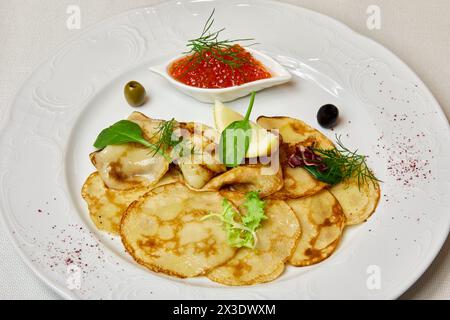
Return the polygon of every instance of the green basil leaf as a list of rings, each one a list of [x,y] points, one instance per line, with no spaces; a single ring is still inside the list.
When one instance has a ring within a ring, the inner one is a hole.
[[[139,125],[131,121],[127,120],[121,120],[109,127],[101,131],[94,143],[95,148],[102,149],[109,145],[118,145],[126,143],[138,143],[143,145],[154,150],[162,155],[169,161],[171,161],[169,157],[161,150],[155,145],[147,141],[143,136],[142,130]]]
[[[248,150],[252,132],[249,119],[254,103],[256,93],[252,91],[250,102],[244,119],[240,121],[236,121],[232,123],[222,132],[219,147],[219,155],[220,161],[228,167],[236,167],[242,163]]]
[[[237,121],[229,125],[223,132],[221,136],[219,147],[219,153],[221,162],[225,164],[228,167],[235,167],[241,164],[246,154],[249,147],[252,130],[251,132],[250,122],[246,121]]]
[[[140,142],[145,139],[143,138],[142,129],[136,123],[126,120],[122,120],[101,131],[96,140],[93,146],[99,149],[104,148],[109,145],[113,145],[122,144],[130,142]]]
[[[335,185],[343,180],[342,172],[334,170],[329,170],[322,172],[318,170],[316,166],[305,166],[304,168],[314,177],[318,180],[327,183],[331,185]]]

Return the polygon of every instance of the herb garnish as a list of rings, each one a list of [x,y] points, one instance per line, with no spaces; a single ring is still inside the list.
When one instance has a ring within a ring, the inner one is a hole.
[[[370,183],[380,182],[369,168],[366,162],[367,156],[358,154],[358,150],[352,151],[345,147],[341,141],[340,137],[336,137],[337,147],[330,149],[298,147],[295,153],[290,156],[288,164],[292,167],[296,167],[300,166],[305,168],[310,174],[320,181],[333,185],[349,179],[355,177],[357,180],[359,188]]]
[[[249,147],[252,132],[249,118],[252,111],[256,93],[252,92],[249,105],[244,120],[236,121],[227,126],[223,132],[222,131],[219,147],[219,157],[222,163],[229,167],[235,167],[239,165],[245,157]]]
[[[246,39],[232,39],[220,40],[218,39],[221,32],[225,31],[225,27],[215,32],[210,31],[212,26],[215,21],[213,17],[215,12],[215,8],[207,20],[200,36],[195,39],[188,40],[187,47],[190,49],[182,54],[192,54],[192,60],[200,61],[205,58],[205,53],[207,53],[218,60],[234,68],[238,67],[248,60],[239,55],[240,50],[233,50],[237,42],[255,40],[250,38]]]
[[[139,125],[131,121],[127,120],[120,120],[111,126],[101,131],[94,143],[94,147],[98,149],[102,149],[109,145],[118,145],[128,143],[138,143],[143,145],[155,151],[155,154],[159,153],[163,156],[170,162],[170,158],[162,151],[158,145],[153,144],[149,142],[144,138],[142,130]]]
[[[154,153],[155,154],[161,150],[165,153],[168,149],[177,145],[181,142],[181,137],[178,139],[173,139],[174,125],[175,127],[176,122],[174,118],[170,119],[172,120],[166,121],[162,121],[159,125],[155,134],[150,139],[157,137],[158,139]]]
[[[258,192],[250,192],[246,194],[246,199],[243,205],[246,209],[246,214],[242,215],[234,209],[228,199],[224,198],[222,204],[223,210],[222,214],[212,213],[202,218],[202,220],[208,219],[212,217],[215,217],[219,219],[223,222],[228,238],[228,242],[230,246],[239,248],[244,247],[254,249],[257,243],[257,238],[256,231],[260,226],[263,220],[268,219],[264,212],[265,206],[265,201],[261,200]]]

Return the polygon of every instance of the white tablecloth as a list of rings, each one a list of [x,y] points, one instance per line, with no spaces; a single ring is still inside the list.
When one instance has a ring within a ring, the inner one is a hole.
[[[448,58],[450,54],[450,21],[449,17],[450,1],[445,0],[286,0],[288,2],[318,11],[340,20],[357,31],[374,39],[390,49],[414,69],[429,87],[445,110],[448,118],[450,114],[450,67]],[[19,85],[33,70],[36,65],[52,53],[56,46],[78,31],[66,29],[66,10],[69,5],[78,5],[81,10],[82,29],[102,19],[132,8],[158,3],[163,1],[147,0],[0,0],[0,120],[5,109],[9,106]],[[0,223],[0,299],[59,299],[58,295],[40,281],[25,265],[14,250],[6,234],[5,227]],[[435,299],[450,299],[450,241],[447,241],[439,256],[421,279],[405,294],[402,298]],[[367,16],[366,11],[369,5],[378,5],[381,10],[381,30],[369,30],[366,25]]]

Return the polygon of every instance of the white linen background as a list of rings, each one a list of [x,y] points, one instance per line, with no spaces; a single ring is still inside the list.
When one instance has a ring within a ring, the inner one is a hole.
[[[442,0],[283,0],[289,3],[301,6],[326,14],[343,22],[356,31],[377,41],[391,50],[410,66],[429,87],[444,109],[448,119],[450,115],[450,32],[450,1]],[[4,119],[3,114],[10,104],[22,81],[27,78],[40,61],[51,55],[57,46],[68,39],[79,31],[66,29],[67,5],[78,5],[81,9],[82,29],[103,19],[129,9],[156,4],[164,1],[152,0],[0,0],[0,126]],[[29,270],[12,247],[4,225],[0,222],[0,299],[59,299],[60,297],[49,288]],[[436,260],[424,275],[402,298],[407,299],[450,299],[450,240],[448,240]],[[369,5],[378,5],[381,9],[382,21],[381,30],[369,30],[366,25],[366,10]]]

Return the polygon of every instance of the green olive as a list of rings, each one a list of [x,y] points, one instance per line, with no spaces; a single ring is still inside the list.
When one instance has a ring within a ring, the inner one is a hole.
[[[135,81],[130,81],[125,85],[124,90],[124,95],[129,105],[135,107],[141,106],[145,101],[146,93],[145,89],[139,82]]]

